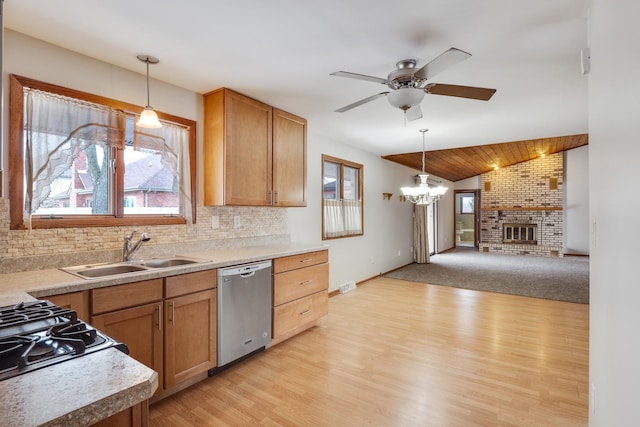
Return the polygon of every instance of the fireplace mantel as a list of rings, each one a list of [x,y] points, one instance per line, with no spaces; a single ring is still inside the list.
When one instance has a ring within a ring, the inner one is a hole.
[[[560,211],[564,209],[562,207],[552,206],[545,206],[543,207],[482,207],[480,211]]]

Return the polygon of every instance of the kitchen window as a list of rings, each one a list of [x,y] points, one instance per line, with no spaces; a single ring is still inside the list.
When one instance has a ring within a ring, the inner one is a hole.
[[[322,197],[323,203],[322,217],[323,223],[322,233],[323,240],[337,238],[363,235],[363,165],[333,157],[323,155],[322,159],[323,163],[323,193]]]
[[[195,122],[159,113],[163,127],[159,129],[143,129],[135,126],[141,107],[25,78],[12,75],[10,95],[10,173],[11,229],[135,225],[174,224],[190,221],[195,223]]]

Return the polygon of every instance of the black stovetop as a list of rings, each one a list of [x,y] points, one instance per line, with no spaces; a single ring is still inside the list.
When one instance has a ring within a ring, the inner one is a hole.
[[[73,310],[59,307],[46,300],[38,300],[0,308],[0,381],[8,378],[110,347],[115,347],[128,354],[126,345],[115,341],[77,318],[77,313]]]

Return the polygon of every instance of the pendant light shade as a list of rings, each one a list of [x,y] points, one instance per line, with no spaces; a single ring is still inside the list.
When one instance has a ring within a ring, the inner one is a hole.
[[[146,73],[147,91],[147,104],[143,111],[141,112],[140,117],[136,125],[140,127],[147,128],[161,128],[162,126],[155,111],[150,105],[149,75],[149,65],[159,63],[158,59],[151,56],[145,55],[138,55],[137,58],[141,61],[146,63],[147,67]]]

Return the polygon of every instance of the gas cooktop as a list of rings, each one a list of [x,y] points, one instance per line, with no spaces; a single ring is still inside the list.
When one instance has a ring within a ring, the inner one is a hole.
[[[0,307],[0,381],[8,378],[108,348],[114,347],[128,355],[128,349],[125,344],[117,342],[77,318],[77,313],[73,310],[59,307],[46,300],[28,301],[12,306]]]

